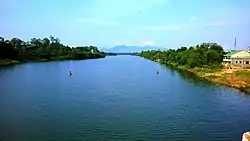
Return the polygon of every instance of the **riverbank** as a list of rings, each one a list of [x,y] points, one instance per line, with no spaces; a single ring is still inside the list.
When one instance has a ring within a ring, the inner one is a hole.
[[[93,59],[97,59],[106,57],[107,56],[102,56],[100,57],[92,58],[76,59],[59,58],[46,59],[42,58],[32,57],[28,58],[25,60],[20,61],[14,60],[8,60],[6,59],[0,60],[0,66],[6,66],[20,64],[28,62],[45,62],[54,61],[58,61],[73,60],[80,60]]]
[[[92,45],[88,46],[69,47],[69,46],[61,44],[59,38],[56,38],[52,36],[48,38],[46,37],[42,39],[37,38],[33,38],[29,41],[22,41],[21,39],[17,38],[13,38],[9,40],[5,40],[4,38],[1,38],[0,47],[0,58],[3,60],[0,62],[0,66],[11,65],[18,64],[16,63],[33,62],[39,62],[54,61],[75,60],[96,59],[105,57],[105,54],[103,52],[99,51],[97,47]],[[16,60],[17,61],[12,61],[12,60]]]
[[[196,75],[209,81],[214,84],[220,85],[224,85],[230,87],[235,88],[239,90],[248,94],[250,94],[250,70],[248,69],[234,68],[236,69],[223,69],[225,68],[220,69],[202,68],[197,68],[199,67],[193,68],[187,68],[184,66],[179,66],[176,68],[181,69],[190,72]]]
[[[54,58],[48,59],[33,57],[27,58],[24,60],[20,61],[16,60],[12,60],[4,59],[0,60],[0,66],[6,66],[20,64],[28,62],[44,62],[55,61],[59,61],[74,60],[80,60],[93,59],[97,59],[106,57],[107,56],[102,56],[100,57],[92,58],[76,59],[71,59],[59,57],[60,58]]]
[[[7,60],[3,59],[5,60],[0,60],[0,66],[6,66],[11,65],[20,64],[20,62],[15,60]]]
[[[171,63],[168,63],[167,65],[180,70],[189,72],[212,83],[216,85],[224,85],[230,87],[235,88],[241,91],[247,93],[245,94],[250,94],[250,69],[236,68],[228,69],[217,67],[198,67],[190,68],[186,66],[182,65],[182,66]],[[153,61],[161,63],[160,59],[153,60]]]

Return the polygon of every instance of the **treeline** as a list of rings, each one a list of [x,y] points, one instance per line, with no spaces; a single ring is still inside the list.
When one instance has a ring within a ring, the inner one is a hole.
[[[88,59],[105,57],[104,53],[100,52],[97,47],[93,46],[77,47],[71,47],[61,44],[59,38],[56,38],[52,36],[48,37],[50,38],[45,38],[41,39],[37,38],[33,38],[29,41],[24,41],[18,38],[13,38],[10,40],[5,40],[4,38],[0,37],[0,59],[5,59],[22,61],[37,60],[75,60]]]
[[[202,44],[194,46],[188,47],[183,47],[176,49],[171,49],[163,51],[142,51],[139,55],[142,57],[152,60],[157,61],[161,63],[166,64],[178,66],[183,65],[181,66],[186,66],[191,68],[196,67],[217,67],[221,66],[221,61],[222,63],[223,56],[225,53],[222,47],[222,46],[219,45],[215,43],[202,43]]]

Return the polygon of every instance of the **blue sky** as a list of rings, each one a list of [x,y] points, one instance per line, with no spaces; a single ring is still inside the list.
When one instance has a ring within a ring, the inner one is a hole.
[[[1,21],[0,26],[1,36],[8,38],[17,37],[24,40],[28,40],[33,37],[42,38],[52,35],[60,38],[62,43],[73,46],[80,45],[96,45],[101,48],[106,47],[110,47],[121,44],[128,45],[153,45],[168,48],[175,48],[183,46],[195,45],[200,43],[209,41],[218,43],[227,49],[233,48],[234,37],[237,36],[237,48],[244,48],[250,45],[250,0],[71,0],[41,0],[37,1],[31,0],[1,0],[0,9],[0,15]]]

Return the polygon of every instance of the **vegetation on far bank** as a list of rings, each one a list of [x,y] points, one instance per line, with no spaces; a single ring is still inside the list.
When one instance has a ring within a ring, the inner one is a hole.
[[[4,38],[0,37],[0,65],[13,64],[20,62],[29,61],[40,61],[61,60],[78,60],[87,59],[100,58],[105,57],[104,53],[100,52],[97,47],[93,46],[75,47],[71,47],[61,44],[59,39],[52,36],[48,37],[50,38],[45,38],[41,39],[37,38],[33,38],[29,41],[24,41],[18,38],[13,38],[10,40],[5,40]]]
[[[19,64],[20,62],[19,61],[11,60],[0,60],[0,66],[6,66],[10,65]]]
[[[163,51],[157,50],[159,51],[142,51],[139,55],[145,58],[162,63],[177,66],[185,66],[189,68],[200,67],[214,67],[212,68],[220,67],[223,58],[224,52],[223,48],[219,45],[215,43],[202,43],[202,44],[194,46],[188,47],[183,47],[176,49],[171,49]]]
[[[239,89],[247,93],[250,93],[250,72],[249,70],[237,68],[228,70],[229,69],[223,69],[222,62],[224,53],[223,47],[215,43],[203,43],[195,46],[187,47],[183,47],[176,49],[171,49],[163,51],[157,50],[159,51],[142,51],[139,56],[164,64],[169,65],[175,68],[183,70],[190,72],[211,82],[216,84],[220,84]]]

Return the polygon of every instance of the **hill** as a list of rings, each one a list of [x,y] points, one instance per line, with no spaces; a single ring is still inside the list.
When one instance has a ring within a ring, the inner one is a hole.
[[[117,45],[119,46],[115,46],[111,48],[104,48],[100,51],[107,52],[122,53],[134,53],[143,51],[158,50],[163,50],[164,48],[152,46],[131,46],[121,45]]]

